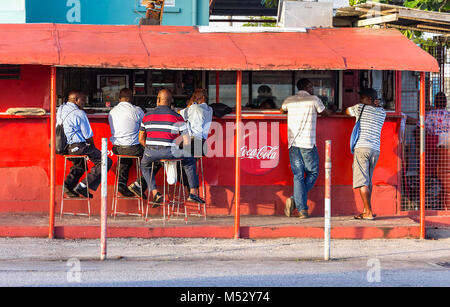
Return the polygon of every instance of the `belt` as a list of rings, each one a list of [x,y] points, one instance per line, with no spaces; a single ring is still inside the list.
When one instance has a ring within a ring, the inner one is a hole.
[[[172,146],[156,145],[147,145],[146,147],[150,149],[157,150],[169,148],[174,147]]]
[[[113,147],[120,148],[128,148],[138,146],[143,146],[139,144],[135,144],[133,145],[113,145]]]
[[[80,142],[78,143],[73,143],[68,145],[69,147],[73,146],[88,145],[90,145],[88,143],[84,142]]]

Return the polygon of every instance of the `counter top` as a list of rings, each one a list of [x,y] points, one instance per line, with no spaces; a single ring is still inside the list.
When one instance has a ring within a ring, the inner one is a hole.
[[[280,119],[282,120],[287,118],[287,115],[282,113],[278,110],[270,111],[250,111],[244,110],[241,114],[242,119]],[[40,116],[34,115],[25,116],[21,115],[12,115],[4,112],[0,114],[0,118],[9,119],[35,118],[44,118],[46,119],[50,117],[50,112]],[[107,118],[108,113],[95,113],[87,114],[88,118]],[[237,115],[233,112],[220,118],[213,117],[219,119],[235,119]],[[337,113],[329,117],[332,118],[354,118],[348,116],[341,113]],[[401,115],[391,112],[387,112],[387,118],[401,118]],[[325,118],[327,117],[321,116],[319,113],[318,118]]]

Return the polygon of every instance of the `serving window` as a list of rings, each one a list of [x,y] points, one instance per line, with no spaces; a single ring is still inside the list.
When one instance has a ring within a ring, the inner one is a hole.
[[[315,94],[319,96],[327,107],[337,103],[338,97],[338,72],[334,71],[245,71],[242,76],[242,108],[255,110],[260,109],[279,109],[285,99],[289,96],[293,95],[297,92],[296,83],[300,78],[308,78],[313,83]],[[223,103],[233,108],[236,106],[236,72],[219,72],[219,102]],[[216,72],[209,72],[208,82],[209,98],[210,103],[216,101]]]

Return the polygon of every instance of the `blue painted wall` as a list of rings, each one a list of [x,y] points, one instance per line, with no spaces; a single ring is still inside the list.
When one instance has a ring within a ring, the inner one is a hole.
[[[134,25],[139,24],[140,17],[145,17],[145,7],[140,5],[141,0],[39,0],[26,0],[26,23],[64,23],[87,24]],[[209,25],[209,0],[171,0],[172,3],[175,2],[175,6],[167,6],[164,11],[163,20],[162,25],[183,25],[187,26],[196,25]]]

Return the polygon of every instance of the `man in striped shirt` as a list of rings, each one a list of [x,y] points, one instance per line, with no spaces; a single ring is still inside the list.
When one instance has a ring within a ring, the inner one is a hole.
[[[371,88],[365,88],[360,93],[360,103],[346,109],[345,113],[350,116],[358,118],[361,113],[360,122],[360,135],[355,147],[353,165],[353,189],[359,189],[364,206],[363,213],[354,217],[356,219],[374,220],[374,217],[371,206],[372,180],[374,169],[379,157],[380,151],[380,147],[381,131],[387,114],[383,108],[378,106],[377,92]]]
[[[172,95],[167,89],[163,89],[158,93],[157,102],[157,107],[152,110],[145,115],[142,121],[139,136],[139,141],[145,148],[144,155],[141,162],[142,173],[149,186],[149,191],[151,191],[153,196],[153,202],[156,204],[162,203],[163,197],[158,191],[155,182],[154,174],[151,175],[152,163],[162,159],[173,159],[182,158],[182,164],[187,176],[190,189],[190,193],[187,200],[199,203],[205,203],[198,195],[199,184],[195,161],[195,157],[182,157],[183,153],[179,148],[177,143],[181,134],[184,146],[189,146],[190,139],[188,128],[182,116],[171,109]]]

